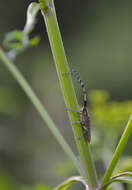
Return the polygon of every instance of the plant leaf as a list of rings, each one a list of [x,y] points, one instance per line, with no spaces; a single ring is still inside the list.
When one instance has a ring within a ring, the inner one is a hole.
[[[29,45],[32,47],[37,46],[40,41],[40,40],[39,36],[37,36],[33,37],[31,40],[30,38]]]
[[[21,41],[22,39],[22,31],[18,30],[13,30],[15,31],[8,32],[6,33],[5,38],[5,42],[10,42],[8,41],[16,40]]]
[[[21,31],[13,30],[15,31],[13,31],[6,33],[4,41],[4,46],[10,49],[12,49],[10,48],[16,49],[20,49],[20,45],[22,47],[21,43],[22,41],[22,37],[23,35]],[[18,48],[18,44],[19,46],[19,48]],[[15,47],[16,45],[17,47]]]
[[[86,187],[86,190],[89,190],[88,184],[87,184],[85,179],[83,177],[79,176],[75,176],[73,177],[72,177],[63,182],[63,183],[54,189],[55,190],[64,190],[68,189],[71,185],[75,183],[80,182]]]
[[[111,178],[105,185],[104,183],[104,186],[99,190],[105,190],[110,184],[115,183],[125,183],[132,184],[132,172],[125,172],[121,173],[112,177]]]

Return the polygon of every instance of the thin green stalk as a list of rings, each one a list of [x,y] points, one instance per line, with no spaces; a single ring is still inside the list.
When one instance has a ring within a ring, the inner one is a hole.
[[[81,174],[80,164],[79,163],[69,146],[59,131],[56,127],[54,123],[50,117],[42,104],[33,91],[28,83],[20,72],[13,63],[14,62],[9,61],[9,60],[6,56],[2,49],[0,47],[0,58],[2,61],[2,62],[10,72],[19,84],[26,94],[36,109],[39,113],[41,117],[45,122],[49,128],[51,132],[58,142],[67,155],[72,161],[74,165],[80,174]]]
[[[72,82],[71,76],[69,75],[65,75],[63,74],[69,72],[69,68],[65,54],[64,48],[59,29],[55,11],[54,2],[51,0],[49,5],[47,0],[39,0],[42,13],[45,21],[49,39],[53,56],[61,87],[65,102],[67,108],[71,108],[77,110],[79,106],[78,105],[75,93]],[[77,145],[82,161],[85,171],[85,176],[84,176],[88,181],[88,185],[89,183],[90,190],[95,190],[97,186],[96,170],[95,169],[91,155],[90,149],[85,139],[83,138],[79,140],[76,139],[81,136],[83,132],[82,128],[80,124],[78,124],[73,126],[73,130]],[[77,121],[80,117],[75,113],[71,111],[68,112],[71,123]]]
[[[132,114],[131,116],[123,133],[120,140],[118,145],[115,151],[111,162],[107,170],[103,179],[102,183],[101,187],[102,186],[106,183],[107,183],[111,176],[119,159],[121,155],[128,140],[128,139],[132,133]]]

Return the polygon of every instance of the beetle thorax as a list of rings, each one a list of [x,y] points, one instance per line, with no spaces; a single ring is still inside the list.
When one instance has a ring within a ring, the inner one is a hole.
[[[88,113],[86,107],[82,107],[80,111],[80,118],[82,125],[86,125],[88,116]]]

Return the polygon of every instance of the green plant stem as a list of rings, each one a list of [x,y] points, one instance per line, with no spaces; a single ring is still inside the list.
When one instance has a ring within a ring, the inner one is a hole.
[[[65,102],[67,108],[71,108],[77,110],[79,106],[78,105],[74,89],[72,83],[71,76],[69,75],[65,75],[63,74],[69,72],[69,69],[62,41],[59,29],[55,10],[54,3],[55,2],[51,1],[50,7],[47,0],[39,0],[42,13],[45,21],[49,39],[51,48],[57,71],[61,87]],[[81,136],[82,136],[83,133],[82,126],[79,124],[72,126],[80,156],[85,170],[85,176],[84,176],[88,181],[88,185],[89,183],[90,190],[95,190],[97,186],[96,170],[92,160],[91,155],[90,149],[85,139],[83,137],[79,140],[76,139]],[[71,111],[68,112],[68,113],[71,123],[77,121],[79,118],[78,114]]]
[[[115,151],[111,162],[107,170],[103,179],[102,183],[101,187],[102,186],[108,182],[118,161],[121,155],[128,140],[128,139],[132,133],[132,114],[131,116],[123,133],[120,140],[118,145]]]
[[[10,72],[19,84],[26,94],[36,109],[39,113],[41,117],[45,122],[49,128],[51,132],[58,142],[62,148],[68,156],[72,161],[74,165],[80,174],[81,174],[80,164],[79,163],[69,146],[66,142],[61,134],[46,111],[44,107],[33,91],[28,83],[20,72],[13,63],[14,62],[9,61],[9,60],[6,56],[2,49],[0,47],[0,58],[2,61],[2,62]]]

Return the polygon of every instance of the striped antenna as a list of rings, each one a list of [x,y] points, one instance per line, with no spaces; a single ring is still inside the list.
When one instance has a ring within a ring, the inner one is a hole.
[[[87,98],[86,89],[84,83],[82,81],[78,72],[72,69],[70,73],[71,75],[75,76],[78,81],[80,84],[83,90],[84,100],[84,107],[88,106],[87,105]]]

